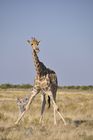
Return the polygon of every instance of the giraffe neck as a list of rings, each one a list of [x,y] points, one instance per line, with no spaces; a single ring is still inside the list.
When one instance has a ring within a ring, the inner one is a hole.
[[[41,68],[39,59],[35,50],[34,49],[32,53],[33,57],[34,63],[36,71],[37,76],[41,77],[40,76],[41,72]]]

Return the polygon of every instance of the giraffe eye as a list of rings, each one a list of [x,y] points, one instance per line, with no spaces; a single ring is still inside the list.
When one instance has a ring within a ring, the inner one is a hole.
[[[33,43],[30,44],[33,46]]]

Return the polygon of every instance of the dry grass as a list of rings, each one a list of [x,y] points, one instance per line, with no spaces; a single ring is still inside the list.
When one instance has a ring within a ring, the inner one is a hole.
[[[16,97],[21,96],[23,96],[29,94],[29,90],[22,91],[12,90],[14,91],[6,90],[0,90],[0,140],[93,140],[93,91],[89,92],[81,91],[74,91],[76,92],[70,91],[63,91],[58,92],[57,99],[57,103],[62,113],[63,113],[68,124],[65,127],[62,121],[61,121],[58,115],[57,116],[57,121],[58,125],[56,126],[53,125],[53,108],[47,109],[47,106],[46,108],[44,116],[44,124],[41,126],[39,123],[40,112],[41,104],[40,99],[40,95],[38,95],[32,104],[29,111],[28,112],[24,117],[18,126],[14,126],[14,122],[15,122],[18,116],[18,109],[16,105]]]

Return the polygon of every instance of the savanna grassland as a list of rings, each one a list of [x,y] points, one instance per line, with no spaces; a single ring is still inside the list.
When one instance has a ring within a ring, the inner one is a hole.
[[[53,109],[52,105],[50,109],[48,109],[46,104],[46,109],[44,115],[44,124],[42,125],[39,124],[40,113],[41,107],[41,96],[39,95],[35,98],[28,111],[23,118],[19,124],[20,125],[15,126],[14,123],[17,119],[19,110],[16,104],[16,97],[23,97],[26,95],[32,94],[31,93],[30,89],[0,89],[0,140],[93,140],[93,90],[58,90],[57,97],[57,103],[67,122],[67,123],[66,127],[60,119],[58,115],[57,116],[57,126],[54,126],[53,121]]]

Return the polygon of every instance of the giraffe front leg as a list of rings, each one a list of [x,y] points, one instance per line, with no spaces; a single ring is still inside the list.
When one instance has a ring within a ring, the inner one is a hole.
[[[50,92],[49,95],[52,101],[54,109],[54,125],[56,125],[56,110],[58,114],[63,121],[66,126],[66,122],[63,116],[60,112],[58,107],[54,99],[52,92]]]
[[[28,102],[25,108],[25,109],[20,115],[15,123],[16,124],[20,123],[19,122],[22,118],[26,112],[29,108],[29,106],[32,102],[35,97],[38,93],[38,91],[33,89],[32,94],[30,97]]]
[[[43,121],[43,115],[45,108],[46,101],[45,94],[43,92],[41,96],[43,98],[41,99],[42,101],[41,114],[39,123],[40,121],[41,125]]]

